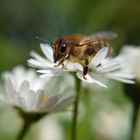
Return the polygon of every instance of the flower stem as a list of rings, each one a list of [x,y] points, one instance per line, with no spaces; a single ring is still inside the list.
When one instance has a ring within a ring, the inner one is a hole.
[[[26,123],[25,120],[22,128],[17,138],[17,140],[23,140],[27,132],[30,127],[31,124],[30,123]]]
[[[139,100],[140,98],[139,89],[139,85],[136,80],[136,84],[129,85],[127,84],[124,85],[125,93],[130,100],[132,104],[132,113],[131,120],[130,125],[131,123],[130,134],[130,138],[128,139],[133,140],[134,140],[137,122],[138,120],[138,116],[140,104],[140,100]]]
[[[25,112],[19,108],[17,107],[14,108],[17,110],[23,121],[23,126],[17,138],[17,140],[23,140],[25,136],[31,125],[35,123],[40,120],[43,116],[47,114],[48,113],[44,113],[30,112]]]
[[[132,112],[133,110],[132,115],[131,128],[130,140],[134,140],[135,138],[134,139],[136,125],[138,117],[139,105],[139,103],[137,103],[133,102],[132,105],[132,110],[133,108]]]
[[[75,84],[76,88],[75,89],[76,91],[76,95],[74,105],[73,114],[72,123],[72,127],[71,140],[76,140],[77,138],[77,123],[78,111],[79,101],[81,93],[81,80],[76,77],[78,76],[75,76]]]

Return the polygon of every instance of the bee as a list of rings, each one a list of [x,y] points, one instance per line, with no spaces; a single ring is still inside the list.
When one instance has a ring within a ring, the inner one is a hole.
[[[71,62],[80,63],[83,67],[83,78],[86,79],[86,75],[88,72],[88,66],[93,58],[96,54],[101,48],[106,47],[110,48],[108,41],[113,39],[117,36],[115,33],[109,32],[100,32],[102,33],[97,33],[89,36],[85,36],[80,34],[69,35],[56,39],[52,42],[51,41],[51,45],[53,49],[53,53],[54,63],[59,63],[55,66],[63,65],[64,67],[64,62],[69,61],[67,62]]]

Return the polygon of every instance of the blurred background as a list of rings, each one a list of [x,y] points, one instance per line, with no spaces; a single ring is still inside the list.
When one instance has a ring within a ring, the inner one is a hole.
[[[26,62],[29,57],[29,52],[33,49],[40,52],[39,45],[40,41],[35,38],[36,35],[44,38],[49,41],[51,41],[56,38],[67,34],[80,33],[85,35],[89,35],[101,31],[112,31],[118,33],[118,38],[111,42],[111,43],[117,55],[123,45],[123,44],[136,45],[140,45],[140,1],[138,0],[87,0],[14,0],[0,0],[0,73],[6,70],[11,70],[16,64],[23,64],[27,66]],[[132,104],[130,99],[124,93],[123,85],[118,82],[109,82],[108,80],[110,87],[108,90],[104,90],[96,88],[95,89],[91,88],[90,89],[84,88],[83,91],[83,99],[81,112],[81,118],[79,122],[78,133],[79,140],[128,140],[131,130]],[[0,106],[0,140],[15,140],[17,134],[22,123],[18,115],[11,109]],[[64,119],[63,114],[55,116],[55,121],[50,119],[54,126],[54,133],[51,134],[57,136],[59,131],[64,136],[57,137],[53,139],[48,138],[48,140],[65,140],[69,139],[70,119]],[[48,119],[44,117],[44,120],[34,127],[29,133],[25,139],[47,140],[47,128],[49,124],[45,123]],[[137,122],[135,134],[135,139],[140,140],[140,122]],[[43,129],[44,133],[39,131]],[[55,123],[57,119],[57,127]],[[57,133],[55,135],[55,129]]]

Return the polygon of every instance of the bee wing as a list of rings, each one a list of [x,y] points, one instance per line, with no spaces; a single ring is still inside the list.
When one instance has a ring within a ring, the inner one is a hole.
[[[83,45],[94,41],[101,40],[111,40],[117,37],[117,34],[112,32],[100,32],[96,33],[92,35],[86,37],[78,43],[80,44],[78,45]]]

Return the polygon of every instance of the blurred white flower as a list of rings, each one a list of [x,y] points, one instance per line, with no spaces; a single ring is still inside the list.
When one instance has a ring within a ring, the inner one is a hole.
[[[41,140],[62,140],[65,138],[63,138],[64,136],[61,125],[59,123],[56,117],[52,117],[52,116],[50,117],[48,119],[48,117],[39,123],[38,128],[38,139]]]
[[[48,93],[49,89],[49,85],[53,84],[52,81],[52,79],[48,78],[44,80],[45,79],[40,79],[35,72],[36,71],[30,70],[25,70],[24,67],[20,66],[18,66],[14,68],[12,72],[5,72],[3,75],[5,87],[5,94],[3,93],[0,94],[0,100],[8,104],[18,108],[24,111],[25,112],[46,112],[61,111],[63,110],[71,104],[72,104],[74,100],[74,96],[70,94],[68,96],[64,94],[60,94],[60,93],[59,89],[56,93],[56,90],[55,93]],[[53,85],[55,86],[54,88],[57,86]],[[48,89],[45,88],[48,87]]]
[[[68,111],[64,112],[58,114],[57,116],[60,120],[65,121],[70,123],[73,117],[73,112],[70,110],[73,110],[73,106],[71,106]],[[76,121],[81,122],[82,122],[86,115],[86,109],[83,103],[84,102],[80,102],[78,106],[78,120]]]
[[[139,81],[140,81],[140,48],[139,46],[135,46],[125,45],[124,48],[123,46],[119,56],[118,55],[118,59],[123,60],[121,59],[125,60],[123,59],[127,60],[121,64],[123,64],[123,71],[127,72],[132,73],[134,74],[136,79]]]
[[[86,76],[86,80],[83,76],[83,67],[81,64],[77,63],[66,62],[65,67],[60,66],[58,67],[54,67],[55,63],[53,61],[53,50],[51,46],[47,44],[45,45],[41,44],[40,47],[45,56],[45,58],[42,57],[35,52],[31,51],[31,56],[32,58],[28,60],[29,65],[36,68],[41,69],[37,71],[42,74],[41,75],[42,78],[50,76],[56,76],[62,74],[64,74],[64,72],[76,72],[77,77],[83,81],[91,84],[95,83],[103,87],[108,87],[101,82],[95,79],[94,77],[97,73],[103,76],[126,83],[134,83],[134,81],[130,79],[134,78],[133,77],[132,74],[126,73],[120,73],[122,72],[118,70],[121,69],[121,61],[115,59],[109,58],[111,59],[106,58],[108,59],[104,58],[107,56],[108,52],[108,48],[104,48],[100,49],[96,55],[94,57],[89,65],[89,71],[90,71]],[[89,73],[91,73],[91,75],[89,75]]]
[[[125,111],[117,109],[117,107],[114,107],[108,108],[105,107],[98,112],[100,113],[97,113],[92,122],[93,131],[94,130],[95,130],[97,134],[97,139],[108,140],[120,140],[127,139],[127,136],[128,138],[130,132],[129,131],[129,117],[127,117],[129,113]]]

